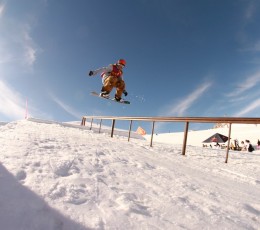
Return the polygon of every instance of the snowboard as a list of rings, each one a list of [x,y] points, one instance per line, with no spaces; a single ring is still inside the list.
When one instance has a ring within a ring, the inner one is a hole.
[[[109,100],[113,101],[117,103],[126,104],[130,104],[130,101],[123,100],[119,101],[116,101],[114,98],[108,97],[109,98],[100,96],[100,94],[96,92],[92,91],[94,92],[91,92],[92,97],[93,96],[96,96],[100,98]]]

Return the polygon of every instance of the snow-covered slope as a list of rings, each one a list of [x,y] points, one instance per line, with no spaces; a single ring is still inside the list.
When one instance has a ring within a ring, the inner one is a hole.
[[[155,143],[153,148],[149,148],[149,141],[132,138],[128,143],[127,137],[116,135],[111,139],[108,133],[100,134],[88,128],[51,122],[23,120],[9,123],[0,127],[0,218],[1,228],[6,230],[13,229],[51,229],[170,229],[260,229],[260,152],[230,152],[229,164],[225,164],[225,151],[205,148],[188,146],[186,156],[181,156],[181,145]]]

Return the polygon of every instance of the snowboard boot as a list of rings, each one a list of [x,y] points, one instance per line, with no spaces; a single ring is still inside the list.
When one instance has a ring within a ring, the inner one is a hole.
[[[105,91],[101,91],[100,96],[105,98],[109,98],[109,92]]]
[[[121,97],[119,97],[115,95],[115,98],[114,99],[119,102],[122,100]]]

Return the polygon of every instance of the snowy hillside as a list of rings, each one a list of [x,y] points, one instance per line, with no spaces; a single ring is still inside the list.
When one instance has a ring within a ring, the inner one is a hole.
[[[257,145],[257,141],[260,140],[260,125],[240,124],[233,124],[231,130],[231,142],[235,141],[233,140],[238,140],[239,144],[241,144],[241,141],[250,140],[251,144],[255,146]],[[205,130],[194,131],[190,131],[188,134],[187,145],[198,146],[202,146],[202,142],[208,138],[216,133],[219,133],[228,136],[229,128],[225,127],[226,128],[217,128]],[[175,133],[165,133],[157,134],[153,136],[153,140],[156,142],[167,143],[178,144],[182,144],[184,136],[183,132],[177,132]],[[150,135],[146,135],[146,139],[150,139]]]
[[[228,164],[224,163],[226,150],[187,146],[186,156],[181,156],[181,144],[155,143],[153,148],[149,147],[149,141],[132,138],[129,143],[126,136],[115,135],[112,139],[108,133],[100,134],[83,127],[50,122],[22,120],[0,125],[0,218],[1,228],[6,230],[33,229],[51,230],[64,229],[70,230],[89,229],[234,229],[260,229],[260,152],[256,151],[252,153],[231,151]]]

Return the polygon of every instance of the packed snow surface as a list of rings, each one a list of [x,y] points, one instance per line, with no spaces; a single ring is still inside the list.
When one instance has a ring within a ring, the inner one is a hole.
[[[115,135],[112,139],[109,133],[99,133],[95,130],[79,126],[33,120],[23,120],[9,123],[1,123],[0,130],[0,228],[6,230],[33,229],[52,230],[65,229],[69,230],[88,229],[225,229],[260,229],[260,150],[250,153],[246,152],[230,151],[229,162],[225,163],[226,150],[214,149],[188,145],[185,157],[181,154],[183,146],[179,144],[154,142],[151,148],[149,140],[133,138],[128,142],[127,136],[121,135]],[[212,135],[212,131],[207,136]]]

